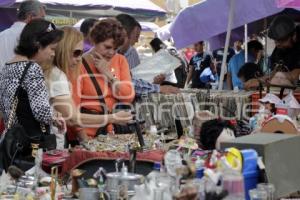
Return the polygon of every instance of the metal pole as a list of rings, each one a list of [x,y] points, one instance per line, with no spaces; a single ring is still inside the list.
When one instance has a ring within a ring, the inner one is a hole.
[[[245,47],[244,45],[245,51],[245,63],[249,62],[248,61],[248,27],[246,23],[244,26],[244,35]]]
[[[229,14],[227,30],[225,46],[224,51],[222,63],[221,67],[221,71],[219,85],[218,89],[219,91],[223,89],[223,85],[224,77],[225,67],[227,67],[226,63],[228,51],[230,38],[231,34],[232,24],[234,16],[235,6],[235,0],[230,0],[230,5]]]

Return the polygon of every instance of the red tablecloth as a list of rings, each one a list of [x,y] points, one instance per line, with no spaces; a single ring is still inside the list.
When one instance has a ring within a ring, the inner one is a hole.
[[[113,152],[106,151],[104,152],[93,152],[80,149],[75,149],[70,155],[63,163],[62,168],[62,174],[63,174],[70,171],[71,169],[75,168],[82,163],[89,160],[97,159],[110,160],[114,160],[118,158],[129,159],[129,153]],[[158,162],[162,161],[164,155],[164,151],[160,150],[152,150],[150,151],[138,152],[137,155],[137,160],[154,162],[158,161]]]

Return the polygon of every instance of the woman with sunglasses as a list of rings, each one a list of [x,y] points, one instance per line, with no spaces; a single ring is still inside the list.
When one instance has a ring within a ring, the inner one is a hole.
[[[132,83],[128,64],[125,57],[117,53],[118,48],[125,42],[126,36],[126,31],[116,19],[105,19],[98,22],[90,32],[90,38],[93,43],[94,47],[83,56],[83,63],[81,67],[83,74],[82,73],[78,88],[81,90],[77,93],[80,95],[81,111],[85,113],[89,113],[99,115],[109,113],[114,113],[115,110],[121,109],[119,105],[130,107],[130,103],[134,100],[135,94]],[[105,127],[99,128],[90,127],[83,129],[89,136],[94,137],[99,134],[116,133],[124,133],[127,127],[121,127],[111,123],[110,123]]]
[[[73,27],[63,27],[64,36],[57,46],[54,61],[55,68],[53,67],[47,77],[47,82],[49,87],[50,101],[56,111],[60,112],[65,119],[69,127],[73,127],[68,130],[68,133],[74,133],[72,134],[68,134],[68,139],[73,145],[76,140],[84,141],[88,139],[87,135],[79,128],[80,126],[93,125],[96,127],[104,126],[108,123],[115,123],[122,124],[126,123],[132,119],[131,113],[125,112],[119,112],[115,114],[103,115],[82,114],[76,106],[80,103],[78,98],[76,98],[77,94],[77,86],[76,82],[80,81],[80,68],[83,50],[83,35]],[[74,85],[72,93],[70,90],[69,81]],[[72,95],[75,97],[73,101]]]
[[[11,125],[15,125],[17,123],[23,126],[28,137],[38,139],[34,143],[38,143],[39,147],[43,146],[40,138],[44,137],[50,133],[50,126],[53,121],[53,114],[49,102],[49,98],[43,74],[42,65],[52,60],[55,54],[55,49],[63,34],[61,30],[56,30],[54,25],[47,21],[42,19],[36,19],[27,24],[24,28],[20,36],[19,42],[15,50],[15,54],[16,54],[12,60],[5,64],[0,75],[0,109],[7,129],[9,121],[13,121]],[[15,157],[22,160],[26,158],[31,159],[31,147],[27,146],[23,146],[21,157]],[[18,100],[16,111],[13,118],[9,119],[12,111],[15,94]],[[44,148],[48,148],[46,145]],[[33,143],[31,139],[30,142]]]

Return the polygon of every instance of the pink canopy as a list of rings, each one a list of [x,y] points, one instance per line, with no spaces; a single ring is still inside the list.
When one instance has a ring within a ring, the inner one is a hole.
[[[278,7],[281,8],[300,8],[300,0],[275,0],[278,2],[276,2]]]

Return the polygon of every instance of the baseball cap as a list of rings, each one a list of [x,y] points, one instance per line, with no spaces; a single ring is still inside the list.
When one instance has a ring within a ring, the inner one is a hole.
[[[277,16],[271,23],[269,29],[268,35],[271,39],[278,40],[285,39],[290,34],[294,32],[295,28],[295,24],[293,20],[289,17],[285,15],[280,15],[282,16]]]
[[[263,103],[267,103],[280,104],[282,102],[280,98],[277,96],[271,93],[267,93],[266,96],[260,99],[259,98],[259,102]]]

